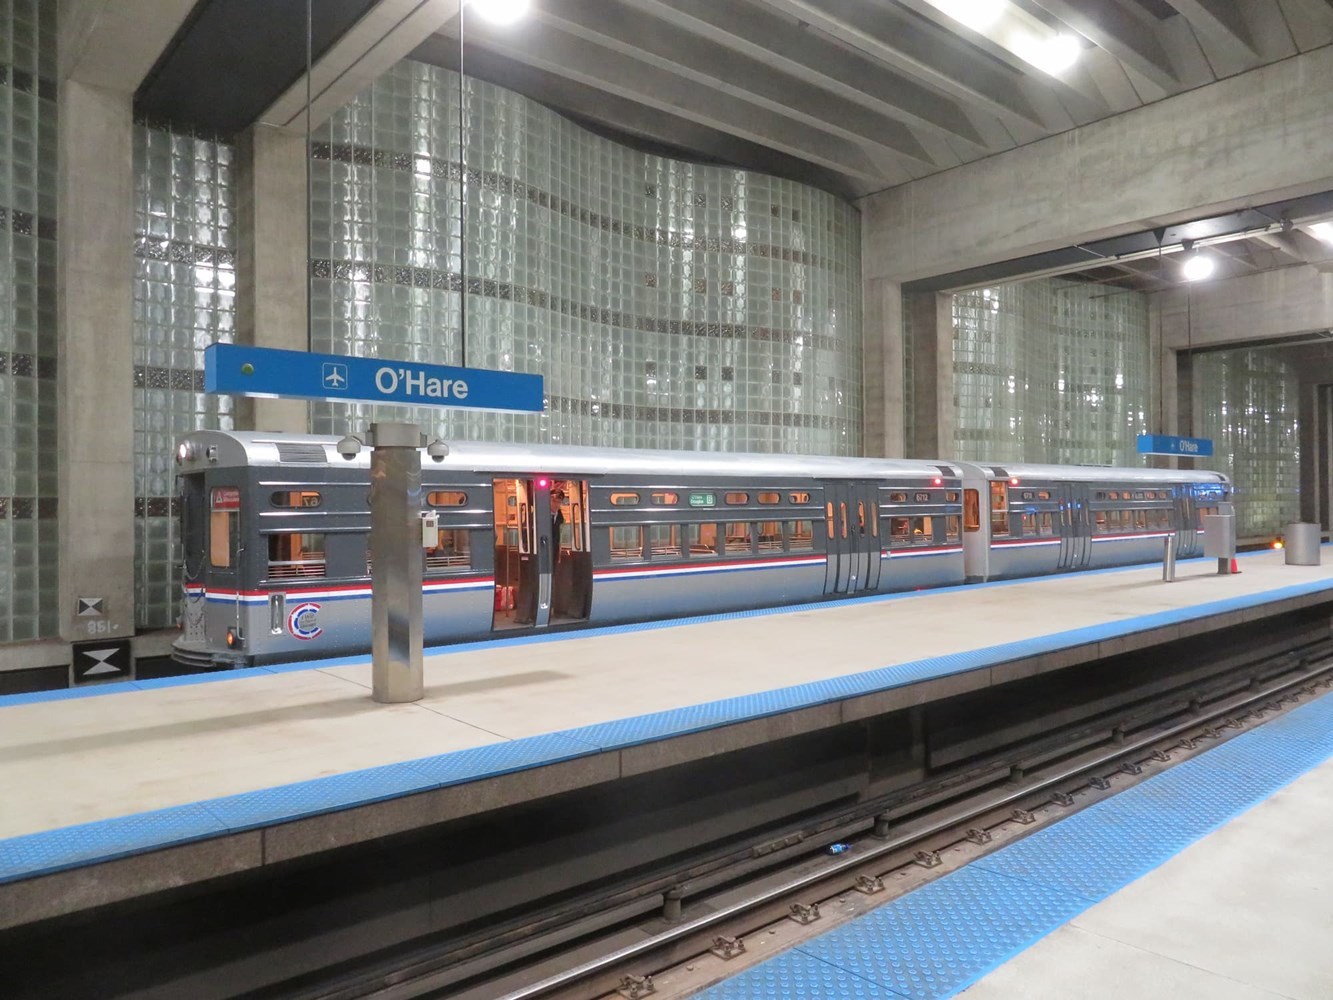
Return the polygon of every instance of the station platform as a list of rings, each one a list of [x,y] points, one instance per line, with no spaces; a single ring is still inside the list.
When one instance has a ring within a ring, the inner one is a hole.
[[[303,857],[829,727],[1162,643],[1333,601],[1333,567],[1286,567],[1280,552],[1241,556],[1241,575],[1218,576],[1212,559],[1181,563],[1174,584],[1162,584],[1160,566],[1139,567],[475,644],[432,650],[426,661],[426,698],[417,704],[384,706],[371,701],[369,658],[323,661],[0,698],[0,781],[7,803],[0,815],[0,929]]]
[[[1333,810],[1333,694],[1328,694],[952,872],[858,918],[695,995],[701,1000],[736,1000],[760,997],[790,1000],[936,1000],[957,995],[972,1000],[1216,997],[1231,1000],[1315,1000],[1329,996],[1333,973],[1327,933],[1333,918],[1333,851],[1326,833]]]

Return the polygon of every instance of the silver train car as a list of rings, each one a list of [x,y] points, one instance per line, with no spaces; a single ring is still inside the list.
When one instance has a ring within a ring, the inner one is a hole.
[[[753,608],[1160,560],[1165,538],[1174,534],[1178,557],[1198,554],[1200,516],[1225,504],[1232,485],[1225,476],[1211,472],[651,451],[457,442],[442,462],[423,456],[421,505],[437,516],[437,531],[422,551],[424,632],[426,645]],[[370,645],[369,454],[342,458],[332,437],[205,431],[183,437],[177,451],[183,568],[182,634],[172,654],[182,664],[208,669],[364,653]]]

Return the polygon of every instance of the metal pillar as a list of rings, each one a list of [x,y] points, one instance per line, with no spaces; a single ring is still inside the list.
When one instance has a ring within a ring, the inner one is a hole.
[[[373,699],[384,704],[418,701],[424,696],[422,602],[423,562],[421,523],[421,448],[425,443],[418,425],[411,423],[377,423],[371,425],[371,520],[370,549],[372,561]]]

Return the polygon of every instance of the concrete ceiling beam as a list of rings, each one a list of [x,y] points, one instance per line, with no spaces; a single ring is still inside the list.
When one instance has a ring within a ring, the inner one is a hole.
[[[762,0],[768,7],[785,13],[897,71],[907,75],[969,106],[1044,132],[1047,126],[1040,112],[1022,88],[1019,76],[967,51],[960,40],[946,38],[904,18],[898,12],[861,0]]]
[[[1169,4],[1183,16],[1197,32],[1234,57],[1251,61],[1260,55],[1260,50],[1235,0],[1166,0]]]
[[[312,68],[309,83],[312,125],[319,125],[439,29],[458,16],[460,0],[380,0],[351,30],[344,34]],[[281,96],[260,115],[258,122],[283,129],[297,131],[304,129],[307,91],[307,76],[303,73]]]
[[[988,144],[956,102],[911,79],[764,8],[735,2],[720,4],[713,0],[624,0],[629,4],[701,37],[714,39],[744,56],[764,62],[787,74],[814,84],[838,96],[914,126],[956,138],[982,149]]]
[[[761,146],[776,149],[868,183],[893,184],[913,175],[904,168],[890,169],[861,146],[728,94],[562,31],[552,25],[529,21],[501,29],[480,27],[467,33],[470,45],[478,45],[518,61],[608,92],[734,135]]]
[[[61,80],[68,79],[122,93],[134,92],[172,41],[194,6],[194,0],[60,0],[58,8],[58,44],[57,71]]]
[[[538,20],[556,27],[567,34],[753,104],[804,125],[894,155],[909,157],[931,168],[938,167],[908,125],[836,96],[806,81],[781,72],[760,61],[610,0],[546,0],[533,13]]]
[[[1034,0],[1039,6],[1146,78],[1166,90],[1173,91],[1179,88],[1180,81],[1173,68],[1168,52],[1154,27],[1121,5],[1107,0]]]

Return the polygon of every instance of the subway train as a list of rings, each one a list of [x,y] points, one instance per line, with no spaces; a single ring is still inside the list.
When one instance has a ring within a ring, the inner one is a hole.
[[[1200,517],[1226,504],[1233,485],[1216,472],[615,449],[456,442],[442,460],[423,452],[420,504],[437,519],[422,547],[424,640],[427,646],[471,640],[1066,572],[1159,560],[1171,534],[1180,558],[1201,552]],[[183,570],[182,635],[172,651],[176,661],[200,669],[365,653],[371,644],[370,459],[367,451],[345,459],[333,437],[203,431],[182,438],[177,453]]]

